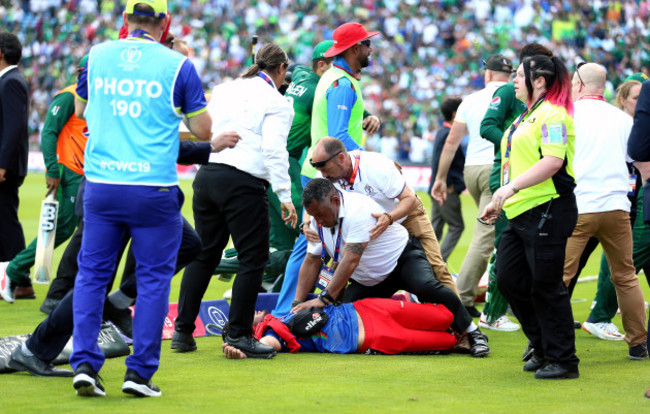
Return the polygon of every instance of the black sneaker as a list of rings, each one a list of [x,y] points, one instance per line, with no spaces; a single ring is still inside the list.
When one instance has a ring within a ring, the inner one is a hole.
[[[268,359],[272,358],[277,354],[273,347],[261,343],[250,335],[243,336],[236,338],[226,335],[225,342],[229,345],[240,350],[249,358],[255,358]]]
[[[149,380],[142,377],[133,369],[127,369],[124,382],[122,389],[123,393],[131,394],[138,397],[160,397],[162,394],[160,389]]]
[[[523,353],[522,356],[522,360],[523,362],[527,362],[530,358],[531,359],[534,353],[534,348],[532,342],[529,341],[526,348]]]
[[[486,356],[491,352],[488,343],[488,338],[478,328],[471,332],[467,333],[470,345],[470,352],[473,357],[482,357]]]
[[[123,334],[129,338],[133,338],[132,328],[133,324],[133,320],[131,316],[131,310],[127,308],[128,309],[120,309],[115,307],[108,298],[105,302],[104,311],[104,320],[112,322]]]
[[[102,381],[100,376],[94,371],[88,363],[82,363],[75,371],[75,375],[73,381],[73,385],[76,390],[77,395],[82,396],[106,396],[105,391],[100,382]]]
[[[465,306],[465,308],[469,314],[472,318],[480,318],[481,314],[481,312],[479,312],[475,306]]]
[[[531,358],[525,363],[523,367],[523,371],[528,372],[535,372],[540,369],[545,367],[547,363],[546,359],[536,354],[533,354]]]
[[[561,379],[575,379],[579,378],[579,371],[577,366],[568,368],[564,367],[557,363],[549,363],[542,368],[538,369],[535,374],[535,379],[552,379],[556,380]]]
[[[196,341],[191,334],[188,334],[177,331],[175,331],[172,337],[171,344],[171,349],[180,351],[181,352],[189,352],[196,351],[197,349]]]
[[[629,359],[632,360],[644,360],[648,358],[648,354],[647,345],[646,343],[642,343],[635,346],[630,347],[629,350]]]

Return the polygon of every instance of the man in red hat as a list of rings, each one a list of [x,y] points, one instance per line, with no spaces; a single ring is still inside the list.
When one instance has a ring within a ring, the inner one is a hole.
[[[312,145],[306,159],[310,159],[312,151],[315,145],[322,137],[329,136],[340,139],[345,145],[348,151],[360,148],[362,141],[363,129],[369,134],[375,133],[380,125],[379,119],[364,110],[363,99],[359,82],[361,70],[369,65],[369,56],[372,51],[370,38],[381,32],[368,32],[360,23],[345,23],[337,28],[333,33],[334,44],[323,56],[328,57],[334,57],[333,65],[321,78],[316,89],[313,107],[311,131]],[[310,179],[315,176],[316,170],[308,163],[303,163],[302,175]]]

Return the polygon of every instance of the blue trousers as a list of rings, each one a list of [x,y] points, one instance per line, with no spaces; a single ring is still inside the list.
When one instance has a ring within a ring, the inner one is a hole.
[[[287,263],[282,286],[276,306],[272,312],[273,316],[278,317],[283,316],[289,313],[291,309],[291,305],[294,299],[301,265],[304,260],[307,250],[308,243],[304,234],[300,234],[294,245],[292,253]],[[302,187],[304,188],[311,179],[301,174]]]
[[[73,350],[70,360],[71,365],[75,371],[80,364],[87,363],[98,373],[101,369],[105,357],[96,343],[100,329],[106,289],[116,265],[116,258],[126,229],[131,233],[133,250],[136,261],[137,295],[133,325],[133,354],[126,359],[127,368],[135,370],[142,377],[148,379],[157,371],[159,364],[162,330],[168,307],[170,281],[174,273],[178,250],[181,242],[182,226],[180,211],[184,197],[178,187],[165,187],[118,185],[95,183],[87,181],[84,199],[84,228],[81,250],[78,257],[79,270],[74,289],[73,311],[74,315]]]

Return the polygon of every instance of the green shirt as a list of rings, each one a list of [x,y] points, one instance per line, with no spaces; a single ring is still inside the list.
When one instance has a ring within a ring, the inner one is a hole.
[[[575,137],[573,117],[563,108],[544,101],[533,112],[526,114],[512,136],[509,155],[507,145],[509,129],[505,131],[501,144],[501,150],[504,168],[508,166],[509,173],[508,182],[511,182],[528,170],[544,156],[553,156],[564,160],[564,165],[555,175],[536,185],[523,189],[511,197],[507,199],[503,207],[506,213],[507,218],[511,219],[537,206],[557,197],[572,193],[575,186],[575,180],[572,166],[575,150]],[[502,177],[504,185],[506,180],[503,173]]]
[[[57,144],[59,135],[65,125],[75,112],[74,99],[74,94],[67,92],[56,94],[48,110],[41,136],[41,145],[45,166],[47,170],[46,176],[53,178],[59,178],[59,171],[57,153]]]
[[[493,143],[495,148],[495,155],[493,167],[489,180],[490,189],[493,193],[499,188],[501,181],[501,152],[500,150],[501,142],[504,132],[521,114],[526,108],[525,104],[515,97],[514,83],[508,83],[496,89],[492,100],[481,123],[480,130],[480,136]]]
[[[307,66],[300,65],[293,69],[292,80],[284,96],[292,103],[295,114],[287,140],[287,150],[290,156],[296,159],[300,159],[304,149],[310,146],[311,142],[311,125],[312,111],[315,91],[320,77],[316,74]]]

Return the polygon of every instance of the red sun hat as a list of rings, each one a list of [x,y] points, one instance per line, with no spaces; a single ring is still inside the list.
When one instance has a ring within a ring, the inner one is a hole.
[[[343,52],[358,43],[380,33],[379,31],[367,32],[365,28],[359,23],[345,23],[333,31],[333,38],[334,44],[324,55],[325,58],[333,57]]]

